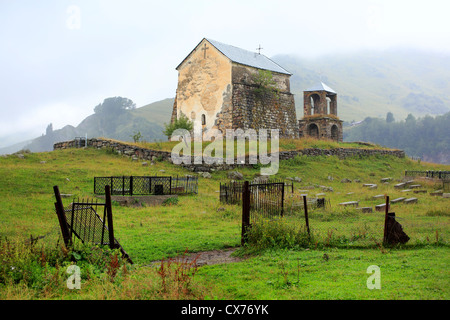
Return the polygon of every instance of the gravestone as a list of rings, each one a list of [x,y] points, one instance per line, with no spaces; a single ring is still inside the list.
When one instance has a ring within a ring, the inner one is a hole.
[[[389,201],[392,203],[402,202],[407,198],[403,197],[402,197]]]
[[[375,210],[378,212],[384,212],[386,207],[386,204],[384,203],[382,204],[380,204],[375,206]],[[390,208],[390,204],[388,207],[388,211]]]
[[[404,203],[408,204],[417,203],[418,201],[418,199],[416,198],[411,198],[404,200]]]
[[[346,206],[353,206],[357,207],[359,204],[359,202],[357,201],[351,201],[347,202],[344,202],[339,204],[339,205]]]

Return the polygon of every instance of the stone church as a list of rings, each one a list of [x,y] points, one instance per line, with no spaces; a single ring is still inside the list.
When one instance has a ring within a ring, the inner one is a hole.
[[[183,114],[194,122],[201,122],[203,132],[212,129],[219,129],[224,135],[226,129],[279,129],[280,138],[297,138],[299,134],[294,100],[294,96],[290,91],[290,78],[292,74],[276,63],[262,54],[245,50],[213,40],[204,38],[200,42],[176,68],[178,72],[178,85],[172,115],[172,121]],[[270,90],[260,90],[257,80],[260,75],[260,70],[269,72],[271,83]]]
[[[330,139],[342,142],[343,138],[342,121],[337,116],[337,93],[332,89],[322,82],[304,91],[304,118],[297,120],[294,97],[290,90],[290,81],[291,73],[264,55],[239,48],[213,40],[204,38],[197,45],[176,68],[178,72],[178,84],[171,118],[172,122],[183,114],[193,122],[201,123],[202,131],[206,132],[210,129],[219,129],[224,135],[226,129],[279,129],[279,138],[294,138],[310,136],[320,139]],[[270,90],[261,90],[261,86],[258,80],[261,71],[268,72],[271,79]]]

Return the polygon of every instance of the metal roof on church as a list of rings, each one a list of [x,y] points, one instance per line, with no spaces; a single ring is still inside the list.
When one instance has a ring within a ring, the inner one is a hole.
[[[292,74],[273,61],[262,54],[245,50],[237,47],[219,42],[208,38],[203,38],[205,39],[218,50],[233,62],[248,66],[253,67],[260,69],[267,70],[283,74],[292,75]]]
[[[335,91],[328,86],[322,82],[319,82],[319,83],[310,88],[306,90],[305,91],[305,92],[318,91],[328,91],[326,92],[337,94]]]

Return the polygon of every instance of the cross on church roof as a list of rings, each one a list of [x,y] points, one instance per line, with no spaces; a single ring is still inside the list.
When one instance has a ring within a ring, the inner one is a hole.
[[[208,48],[210,47],[207,47],[206,43],[204,43],[204,47],[200,50],[204,51],[204,57],[206,60],[206,50],[210,49]]]
[[[259,47],[255,50],[258,50],[258,54],[261,54],[261,49],[263,49],[260,44]]]

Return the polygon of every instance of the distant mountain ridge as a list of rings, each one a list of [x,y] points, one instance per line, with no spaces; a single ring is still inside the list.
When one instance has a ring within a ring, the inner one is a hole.
[[[278,55],[270,58],[293,74],[291,78],[291,91],[294,95],[298,120],[303,117],[303,91],[320,81],[325,83],[338,93],[338,117],[347,122],[360,121],[368,117],[385,118],[390,111],[398,121],[403,120],[411,113],[416,117],[443,114],[450,111],[450,55],[444,55],[414,51],[389,50],[384,52],[368,52],[356,54],[325,56],[314,59],[306,59],[291,55]],[[55,142],[69,140],[79,136],[112,138],[132,142],[132,135],[139,131],[142,135],[142,139],[147,141],[166,140],[162,132],[165,123],[170,121],[174,98],[169,98],[131,110],[118,122],[114,132],[105,136],[98,113],[87,117],[76,127],[69,125],[37,138],[28,144],[23,143],[17,144],[17,149],[28,149],[33,152],[51,151]],[[14,147],[0,148],[0,153],[13,153]]]
[[[69,125],[57,130],[54,130],[27,142],[18,143],[16,145],[0,149],[0,154],[13,153],[22,149],[27,149],[33,152],[52,151],[54,143],[62,141],[72,140],[77,137],[102,137],[116,139],[124,141],[133,141],[132,136],[138,132],[142,134],[142,139],[151,142],[153,141],[166,140],[167,138],[162,132],[164,128],[164,123],[169,122],[173,104],[175,98],[171,98],[156,102],[128,111],[125,116],[118,119],[118,124],[113,133],[106,134],[100,119],[100,115],[95,113],[87,117],[76,127]]]

